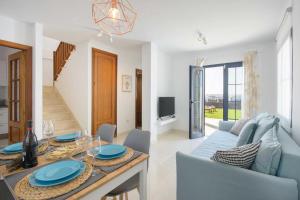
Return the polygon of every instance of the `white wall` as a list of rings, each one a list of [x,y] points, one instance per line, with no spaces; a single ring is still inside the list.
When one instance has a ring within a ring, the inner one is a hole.
[[[300,0],[294,0],[293,15],[293,53],[294,57],[293,64],[293,113],[293,121],[292,134],[297,143],[300,144]]]
[[[44,35],[43,40],[43,44],[44,42],[43,49],[43,85],[46,86],[53,86],[53,52],[56,51],[57,48],[60,42],[61,41],[56,40],[52,38],[46,37]]]
[[[174,96],[174,89],[175,89],[173,85],[173,69],[171,63],[171,56],[167,53],[161,50],[158,50],[158,57],[157,66],[158,64],[157,71],[157,94],[156,101],[158,101],[158,97],[170,97]],[[172,129],[174,125],[174,123],[169,124],[161,126],[158,122],[157,124],[157,134],[161,134],[168,131]],[[175,109],[175,114],[177,114],[176,111]]]
[[[17,21],[13,19],[1,16],[0,17],[0,27],[2,27],[0,33],[0,39],[21,44],[28,45],[33,47],[33,62],[32,66],[33,70],[33,114],[34,127],[38,138],[42,137],[42,57],[43,35],[43,26],[38,23],[28,23]]]
[[[231,62],[242,61],[244,55],[247,51],[254,50],[258,51],[258,72],[260,76],[259,81],[260,90],[259,92],[260,96],[259,103],[259,112],[264,111],[275,114],[276,112],[276,62],[275,41],[263,42],[255,44],[249,44],[214,50],[198,52],[189,52],[173,54],[171,58],[171,64],[173,71],[173,80],[174,92],[176,99],[176,111],[177,121],[174,127],[176,129],[188,131],[189,109],[188,110],[189,87],[189,65],[196,64],[196,58],[201,57],[205,58],[205,65],[222,63]]]
[[[58,89],[79,123],[81,127],[91,131],[91,127],[92,119],[91,115],[92,111],[92,48],[96,48],[113,53],[118,55],[117,95],[117,116],[118,134],[127,132],[135,128],[135,69],[141,67],[141,51],[140,47],[119,48],[112,45],[106,45],[100,42],[93,40],[79,44],[76,44],[76,50],[71,56],[66,66],[62,71],[57,81],[55,84]],[[122,80],[121,79],[122,75],[132,75],[132,92],[122,92],[121,89]]]
[[[43,58],[43,86],[53,86],[53,59]]]
[[[89,128],[88,122],[89,116],[88,109],[89,101],[88,103],[89,98],[88,84],[88,42],[83,42],[85,43],[76,44],[76,50],[72,52],[70,58],[61,72],[55,84],[56,87],[64,99],[64,100],[72,112],[74,116],[79,123],[82,128],[87,129]]]

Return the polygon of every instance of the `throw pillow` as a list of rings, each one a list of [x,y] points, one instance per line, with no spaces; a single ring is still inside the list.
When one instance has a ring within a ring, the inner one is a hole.
[[[264,118],[270,117],[271,115],[269,113],[265,112],[263,113],[261,113],[256,116],[255,119],[257,122],[257,123]]]
[[[252,170],[263,173],[272,175],[276,175],[276,174],[280,160],[281,154],[281,145],[278,140],[277,135],[277,127],[275,126],[266,133],[264,135],[261,139],[261,144],[259,148],[253,165],[252,166]]]
[[[259,141],[267,131],[269,131],[271,128],[279,123],[279,118],[273,116],[269,116],[269,117],[264,118],[259,121],[256,128],[252,142],[255,143]]]
[[[256,128],[257,124],[255,120],[252,119],[250,120],[245,124],[240,133],[238,139],[236,146],[240,146],[251,143],[252,142],[250,142],[252,138]]]
[[[240,133],[245,124],[250,120],[248,119],[241,119],[237,121],[236,121],[232,128],[231,128],[230,132],[233,133],[233,134],[238,136]]]
[[[227,164],[244,168],[249,169],[252,165],[254,161],[260,145],[260,141],[259,143],[253,144],[249,144],[238,147],[233,148],[225,151],[217,151],[211,158],[211,160]]]

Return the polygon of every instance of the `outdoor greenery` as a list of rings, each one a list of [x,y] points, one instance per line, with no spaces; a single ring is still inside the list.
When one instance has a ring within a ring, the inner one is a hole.
[[[223,119],[223,108],[217,108],[213,111],[210,111],[210,112],[207,110],[205,110],[205,116],[206,118]],[[235,118],[235,110],[233,109],[229,109],[228,111],[229,115],[229,119],[230,119],[234,120]],[[239,119],[240,119],[241,115],[241,110],[236,110],[236,116],[237,114],[236,118]]]

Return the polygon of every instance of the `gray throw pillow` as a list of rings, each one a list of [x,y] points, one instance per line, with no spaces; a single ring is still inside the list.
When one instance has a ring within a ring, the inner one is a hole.
[[[279,121],[279,118],[273,116],[269,116],[269,117],[264,118],[259,121],[256,128],[252,142],[255,143],[259,141],[267,131],[269,131],[273,126],[278,125]]]
[[[279,165],[281,154],[281,145],[278,140],[277,135],[277,127],[275,126],[266,133],[264,135],[261,139],[261,144],[260,146],[253,165],[252,166],[252,170],[263,173],[272,175],[276,175],[277,170]]]
[[[252,119],[250,120],[245,124],[240,133],[238,139],[236,146],[240,146],[250,143],[251,140],[255,131],[257,124],[255,120]]]
[[[230,132],[233,134],[238,136],[240,133],[245,124],[250,120],[248,119],[241,119],[237,121],[236,121],[232,128],[231,128]]]
[[[238,147],[233,148],[225,151],[217,151],[211,158],[211,160],[227,164],[244,168],[249,169],[252,165],[254,161],[260,145],[260,141],[259,143],[253,144],[249,144]]]
[[[261,120],[263,119],[271,116],[269,113],[265,112],[263,113],[261,113],[257,115],[254,119],[255,119],[257,123]]]

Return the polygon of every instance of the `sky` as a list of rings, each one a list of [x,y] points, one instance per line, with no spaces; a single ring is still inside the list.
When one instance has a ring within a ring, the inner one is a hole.
[[[208,94],[223,94],[223,67],[214,67],[212,68],[206,68],[205,71],[205,93]],[[243,68],[229,68],[229,83],[242,83],[243,81]],[[237,86],[237,95],[241,95],[242,93],[242,86]],[[229,97],[231,93],[234,94],[234,89],[232,89],[236,86],[229,86]],[[236,71],[236,81],[235,78],[235,69]]]

